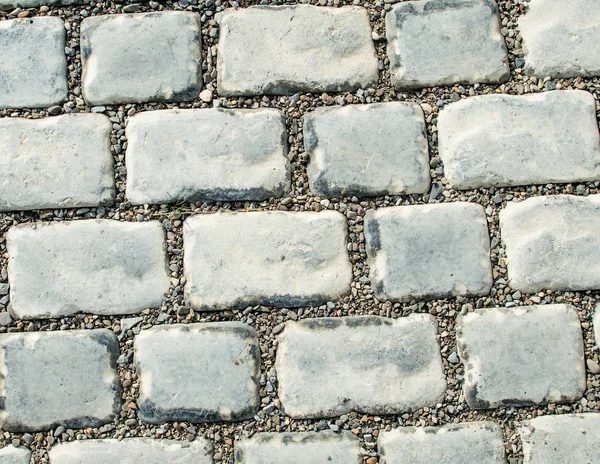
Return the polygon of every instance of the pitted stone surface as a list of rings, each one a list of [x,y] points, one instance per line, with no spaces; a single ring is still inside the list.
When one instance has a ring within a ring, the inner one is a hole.
[[[107,117],[96,114],[74,114],[34,120],[21,118],[0,118],[0,211],[78,207],[104,205],[113,202],[115,192],[114,186],[113,157],[110,150],[110,134],[112,125]]]
[[[11,228],[6,235],[9,258],[8,273],[10,285],[10,311],[19,318],[27,319],[40,318],[57,318],[81,312],[108,315],[135,313],[151,307],[159,307],[170,285],[165,248],[164,233],[160,222],[130,223],[109,220],[84,220],[86,221],[24,224]]]
[[[96,427],[113,420],[114,415],[120,411],[121,387],[115,364],[119,354],[119,345],[114,332],[105,329],[89,330],[4,334],[0,334],[0,388],[3,398],[3,407],[0,411],[0,426],[6,431],[42,431],[62,425],[68,428]]]
[[[505,42],[500,32],[500,19],[496,3],[492,0],[423,0],[403,2],[393,6],[386,16],[387,54],[390,60],[391,80],[392,84],[400,88],[417,88],[444,85],[451,85],[458,82],[471,84],[476,83],[495,83],[506,82],[510,77],[510,73]]]
[[[405,301],[423,298],[441,298],[460,295],[486,295],[492,286],[492,275],[489,254],[489,239],[485,213],[481,205],[457,202],[448,204],[407,206],[394,207],[368,211],[365,216],[365,239],[371,280],[377,299]]]
[[[337,300],[350,292],[352,273],[346,249],[347,233],[345,218],[339,212],[263,212],[221,213],[194,216],[186,220],[183,227],[184,249],[184,273],[186,280],[185,294],[189,302],[195,307],[202,310],[241,308],[258,304],[265,304],[287,307],[305,306]]]
[[[31,453],[28,449],[19,447],[20,448],[16,448],[12,446],[6,446],[0,450],[0,462],[3,464],[30,464],[30,459]]]
[[[56,17],[35,17],[0,21],[0,108],[45,107],[61,103],[67,96],[67,65],[65,53],[66,34],[63,21]]]
[[[201,30],[200,15],[189,12],[170,11],[132,14],[105,15],[85,18],[81,25],[81,48],[83,72],[82,87],[84,97],[89,105],[113,104],[131,102],[175,101],[189,101],[197,97],[202,85],[201,78]]]
[[[211,323],[159,326],[143,331],[136,337],[134,347],[134,360],[141,383],[138,403],[141,419],[151,423],[159,424],[169,421],[202,422],[241,420],[252,418],[260,407],[259,386],[260,353],[255,331],[250,326],[237,322]]]
[[[242,9],[228,9],[216,15],[220,28],[217,61],[217,78],[219,94],[227,96],[238,95],[289,95],[299,92],[329,92],[350,91],[376,85],[378,78],[378,62],[375,52],[367,10],[361,7],[349,6],[338,8],[320,7],[308,5],[288,6],[254,6]]]
[[[522,202],[511,202],[499,213],[501,236],[505,245],[508,262],[508,275],[511,287],[527,293],[533,293],[542,290],[584,290],[600,288],[600,199],[600,195],[592,195],[585,197],[566,195],[556,195],[530,198]]]
[[[134,116],[130,119],[126,130],[128,142],[126,158],[127,168],[127,197],[133,204],[158,204],[181,199],[192,201],[203,199],[220,201],[261,200],[282,195],[290,189],[290,176],[287,155],[287,137],[282,113],[273,109],[243,110],[203,109],[199,110],[170,110],[145,112]]]
[[[483,308],[459,317],[457,321],[457,342],[459,354],[465,365],[465,381],[464,386],[466,401],[471,408],[484,409],[508,406],[574,402],[582,396],[586,387],[586,379],[583,342],[579,318],[575,308],[569,305],[526,306],[511,308]]]
[[[277,337],[278,343],[276,368],[279,385],[278,394],[286,414],[295,419],[333,417],[355,411],[368,414],[395,414],[437,404],[443,398],[446,387],[436,336],[437,332],[435,320],[431,315],[413,314],[399,319],[389,319],[373,316],[309,319],[299,322],[287,322],[283,332]]]
[[[332,197],[426,193],[429,189],[429,163],[428,148],[423,111],[417,104],[393,102],[367,105],[351,105],[340,108],[320,107],[304,116],[304,144],[310,160],[307,170],[311,191],[319,196]]]
[[[444,172],[453,187],[459,189],[467,189],[494,186],[507,186],[588,181],[600,178],[600,138],[596,117],[596,104],[591,93],[579,91],[554,91],[530,96],[489,95],[470,98],[448,105],[440,113],[438,119],[439,153],[444,165]]]

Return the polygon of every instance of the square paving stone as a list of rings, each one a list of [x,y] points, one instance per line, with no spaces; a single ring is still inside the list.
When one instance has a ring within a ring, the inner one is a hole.
[[[31,451],[25,448],[20,447],[18,448],[11,446],[6,446],[0,450],[0,462],[3,464],[30,464]]]

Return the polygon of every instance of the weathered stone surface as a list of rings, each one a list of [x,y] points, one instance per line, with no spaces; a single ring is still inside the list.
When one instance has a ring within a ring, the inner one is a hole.
[[[328,92],[349,91],[374,85],[378,79],[378,62],[371,36],[371,30],[367,10],[357,6],[336,8],[320,7],[308,5],[288,6],[257,6],[241,9],[227,9],[216,16],[220,29],[217,60],[217,76],[218,90],[221,95],[290,95],[296,92]]]
[[[500,31],[500,19],[496,3],[492,0],[424,0],[403,2],[393,6],[386,16],[387,54],[390,60],[391,78],[392,84],[401,88],[417,88],[444,85],[451,85],[457,82],[466,83],[495,83],[506,82],[510,77],[506,46]]]
[[[277,197],[290,190],[290,176],[287,155],[287,136],[282,112],[272,109],[244,110],[203,109],[199,110],[171,110],[144,112],[131,118],[127,127],[128,144],[126,157],[127,169],[127,196],[133,204],[156,204],[182,199],[189,201],[204,199],[219,201],[261,200],[271,197]]]
[[[112,202],[114,198],[114,184],[113,159],[110,149],[110,140],[111,124],[107,117],[96,114],[74,114],[34,120],[19,118],[0,118],[0,193],[0,211],[77,207],[104,205]]]
[[[485,213],[482,206],[470,203],[451,203],[435,205],[401,206],[368,211],[365,216],[365,229],[366,247],[371,280],[377,299],[405,301],[423,298],[441,298],[460,295],[483,295],[488,293],[492,285],[492,277],[489,253],[489,239]]]
[[[0,10],[5,10],[9,11],[18,8],[37,8],[43,5],[52,6],[56,6],[58,5],[63,6],[78,5],[76,4],[90,3],[86,0],[0,0]]]
[[[170,285],[162,226],[156,221],[144,223],[128,223],[109,220],[86,220],[73,222],[24,224],[11,228],[6,235],[9,254],[10,310],[18,318],[57,318],[81,312],[108,315],[135,313],[150,307],[159,307]]]
[[[429,189],[429,158],[424,116],[420,107],[415,103],[393,102],[389,103],[362,105],[351,105],[340,108],[330,107],[318,108],[304,116],[304,142],[310,161],[307,169],[311,191],[319,196],[332,197],[426,193]]]
[[[19,447],[20,448],[16,448],[11,446],[6,446],[0,450],[0,461],[3,464],[30,464],[30,459],[31,453],[28,449]]]
[[[250,326],[237,322],[211,323],[159,326],[143,331],[135,338],[134,357],[137,372],[141,380],[140,395],[138,403],[141,420],[158,424],[170,421],[201,422],[208,421],[225,421],[249,419],[256,413],[260,405],[259,388],[259,378],[260,352],[255,331]]]
[[[465,380],[464,387],[466,400],[471,408],[485,409],[511,405],[525,405],[572,402],[580,398],[586,387],[583,342],[579,319],[575,308],[569,305],[524,306],[511,308],[483,308],[459,317],[457,321],[457,341],[459,355],[465,364]]]
[[[202,310],[244,308],[250,305],[261,304],[289,307],[319,304],[340,298],[350,291],[351,267],[346,250],[347,234],[345,218],[339,213],[330,211],[316,213],[310,212],[271,212],[223,213],[195,216],[186,220],[183,227],[184,245],[184,273],[187,282],[185,288],[186,297],[193,306]]]
[[[589,92],[575,91],[555,91],[527,96],[489,95],[470,98],[448,105],[441,111],[438,119],[439,153],[444,165],[444,171],[453,188],[466,189],[494,186],[507,186],[588,181],[600,178],[600,138],[596,117],[596,105],[593,96]]]
[[[436,335],[436,323],[431,315],[413,314],[399,319],[389,319],[373,316],[309,319],[299,322],[287,322],[284,330],[277,338],[278,344],[276,368],[279,385],[278,393],[286,414],[293,418],[311,418],[334,417],[354,411],[370,414],[395,414],[434,405],[443,398],[446,387]]]
[[[3,407],[0,411],[0,426],[7,431],[36,431],[49,429],[59,425],[71,428],[97,427],[103,423],[112,421],[115,414],[119,412],[121,387],[116,368],[116,362],[119,352],[119,344],[113,332],[104,329],[71,331],[0,334],[0,389],[2,393]]]
[[[472,423],[453,424],[440,427],[400,427],[388,432],[381,432],[378,439],[378,449],[382,462],[389,464],[436,464],[440,463],[451,464],[506,464],[502,430],[495,422],[470,422]]]
[[[201,28],[200,17],[197,13],[168,11],[134,14],[105,15],[85,18],[81,25],[81,49],[83,70],[82,87],[84,98],[91,105],[157,101],[188,101],[197,97],[201,87]]]
[[[67,65],[64,51],[66,34],[63,21],[56,17],[33,17],[33,18],[9,20],[0,22],[0,108],[45,107],[61,103],[67,97]]]
[[[556,195],[530,198],[522,202],[511,202],[499,214],[502,239],[505,245],[508,262],[508,276],[512,287],[527,293],[537,292],[543,289],[558,290],[584,290],[600,288],[600,210],[600,195],[592,195],[585,197],[566,195]]]

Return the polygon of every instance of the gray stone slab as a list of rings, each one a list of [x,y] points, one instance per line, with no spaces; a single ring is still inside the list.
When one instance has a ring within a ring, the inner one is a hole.
[[[20,447],[16,448],[12,446],[6,446],[0,450],[0,461],[3,464],[30,464],[30,459],[31,453],[28,449]]]
[[[434,319],[431,315],[414,314],[398,319],[389,319],[373,316],[309,319],[299,322],[287,322],[283,332],[277,337],[278,345],[276,364],[279,397],[286,414],[295,419],[334,417],[354,411],[369,414],[396,414],[438,404],[445,394],[446,384],[437,341],[437,327]]]
[[[299,92],[330,92],[349,91],[376,85],[378,78],[378,62],[375,52],[367,10],[361,7],[349,6],[338,8],[320,7],[308,5],[288,6],[254,6],[242,9],[227,9],[216,16],[220,29],[217,60],[217,81],[219,94],[227,96],[238,95],[289,95]]]
[[[61,425],[67,428],[97,427],[106,422],[111,422],[120,409],[121,397],[121,387],[116,368],[116,361],[119,355],[119,344],[114,333],[106,329],[69,331],[0,334],[0,390],[2,394],[3,407],[0,411],[0,426],[5,430],[13,432],[31,432],[45,430]]]
[[[322,107],[304,115],[304,145],[310,159],[307,169],[311,191],[318,195],[328,197],[384,195],[427,193],[430,180],[428,146],[423,112],[418,104],[401,102],[387,103],[363,105],[351,105],[340,108],[332,107]]]
[[[83,95],[89,105],[115,104],[130,102],[169,101],[190,101],[197,97],[202,87],[201,74],[201,24],[198,13],[170,11],[132,14],[105,15],[85,18],[81,25],[81,49],[83,73],[82,82]]]
[[[63,317],[81,312],[106,315],[126,314],[139,312],[147,308],[159,307],[170,285],[165,248],[165,239],[161,224],[157,221],[142,223],[129,223],[110,220],[85,220],[72,222],[24,224],[11,228],[6,235],[9,256],[8,273],[10,285],[10,311],[18,318],[26,319]]]
[[[497,83],[509,81],[510,73],[505,42],[500,32],[500,18],[497,5],[493,0],[421,0],[403,2],[393,6],[386,16],[387,54],[390,60],[391,81],[394,86],[401,88],[416,88],[447,85],[451,85],[458,82],[471,84],[476,83]]]
[[[204,422],[245,420],[253,417],[260,407],[259,384],[260,351],[254,328],[238,322],[220,322],[218,323],[184,324],[156,327],[141,331],[134,342],[134,361],[141,383],[138,404],[140,416],[144,421],[159,424],[169,421]]]
[[[67,65],[65,51],[66,32],[63,21],[56,17],[34,17],[10,20],[0,22],[0,95],[0,108],[44,107],[59,104],[67,98]]]
[[[260,200],[281,196],[290,190],[290,175],[287,154],[287,137],[284,118],[280,111],[273,109],[243,110],[203,109],[199,110],[170,110],[145,112],[131,117],[126,131],[128,142],[126,157],[127,169],[127,197],[133,204],[154,204],[183,199],[189,201],[205,200],[226,201]]]
[[[25,9],[26,8],[37,8],[44,5],[49,6],[68,6],[89,3],[89,0],[0,0],[0,10],[4,10],[9,11],[19,8]]]
[[[347,240],[346,220],[342,214],[332,211],[318,212],[276,212],[221,213],[195,216],[186,220],[183,227],[184,247],[184,273],[186,280],[185,293],[188,300],[194,307],[203,310],[239,308],[260,304],[288,307],[305,306],[338,300],[350,292],[352,272],[346,248]]]
[[[458,352],[465,366],[464,392],[468,405],[475,409],[486,409],[507,406],[532,405],[550,403],[570,403],[579,399],[585,391],[586,383],[583,343],[579,318],[576,309],[570,305],[558,304],[557,305],[525,306],[510,308],[484,308],[458,317],[457,322],[457,338]]]
[[[424,298],[442,298],[460,295],[486,295],[492,286],[492,276],[489,252],[489,238],[485,213],[482,206],[474,203],[456,203],[394,207],[368,211],[365,216],[365,240],[371,281],[377,298],[383,300],[407,301]]]

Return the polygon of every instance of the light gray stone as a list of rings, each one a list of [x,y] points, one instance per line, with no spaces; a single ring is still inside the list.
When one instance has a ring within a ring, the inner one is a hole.
[[[9,11],[18,8],[37,8],[44,5],[51,6],[68,6],[89,3],[89,0],[0,0],[0,10],[5,10]]]
[[[10,228],[6,236],[9,255],[8,274],[11,285],[10,289],[11,313],[20,319],[47,318],[57,318],[81,312],[108,315],[136,313],[150,307],[159,307],[170,284],[162,225],[156,221],[141,223],[129,223],[110,220],[86,220],[73,222],[41,223],[24,224]]]
[[[507,308],[482,308],[458,317],[457,322],[457,343],[459,354],[465,366],[465,379],[464,388],[466,400],[470,408],[485,409],[507,406],[532,405],[550,403],[570,403],[580,399],[586,387],[586,378],[582,334],[577,311],[571,305],[557,304],[558,305],[526,306]]]
[[[112,420],[120,410],[121,387],[115,364],[119,353],[119,344],[113,332],[105,329],[50,332],[0,334],[0,390],[2,394],[2,408],[0,412],[0,426],[5,430],[14,432],[47,430],[60,425],[69,428],[97,427]]]
[[[81,25],[81,48],[83,72],[82,83],[83,95],[89,105],[114,104],[130,102],[173,101],[189,101],[197,97],[201,89],[201,24],[198,13],[170,11],[132,14],[105,15],[85,18]]]
[[[436,336],[437,330],[433,316],[422,314],[413,314],[399,319],[389,319],[373,316],[309,319],[299,322],[287,322],[284,331],[277,336],[278,344],[276,368],[279,385],[278,394],[286,414],[295,419],[334,417],[354,411],[369,414],[395,414],[437,404],[445,395],[446,385]]]
[[[6,446],[0,450],[0,461],[3,464],[30,464],[30,459],[31,453],[28,449],[19,447],[20,448],[16,448],[12,446]]]
[[[340,299],[350,291],[352,272],[346,249],[347,237],[346,220],[340,213],[332,211],[318,212],[276,212],[221,213],[195,216],[187,219],[183,226],[184,248],[184,273],[186,280],[185,293],[188,300],[194,307],[203,310],[239,308],[260,304],[289,307],[304,306]]]
[[[390,60],[391,80],[393,85],[402,88],[417,88],[444,85],[451,85],[458,82],[470,84],[477,83],[497,83],[509,81],[510,73],[505,42],[500,32],[500,19],[496,3],[492,0],[422,0],[403,2],[393,6],[386,16],[387,54]]]
[[[417,103],[392,102],[378,104],[345,106],[341,108],[329,107],[318,108],[304,116],[304,144],[310,160],[307,168],[311,191],[319,196],[332,197],[426,193],[429,189],[429,165],[428,146],[423,112]]]
[[[189,201],[204,199],[219,201],[261,200],[282,195],[290,189],[290,175],[287,154],[287,136],[282,112],[274,109],[242,110],[208,109],[195,110],[170,110],[145,112],[134,116],[130,119],[126,130],[128,141],[126,158],[127,168],[127,197],[133,204],[154,204],[183,199]]]
[[[375,85],[378,79],[378,62],[375,52],[367,10],[361,7],[349,6],[338,8],[320,7],[308,5],[288,6],[254,6],[242,9],[227,9],[216,16],[220,29],[217,59],[217,81],[219,94],[227,96],[238,95],[289,95],[299,92],[329,92],[350,91]]]

